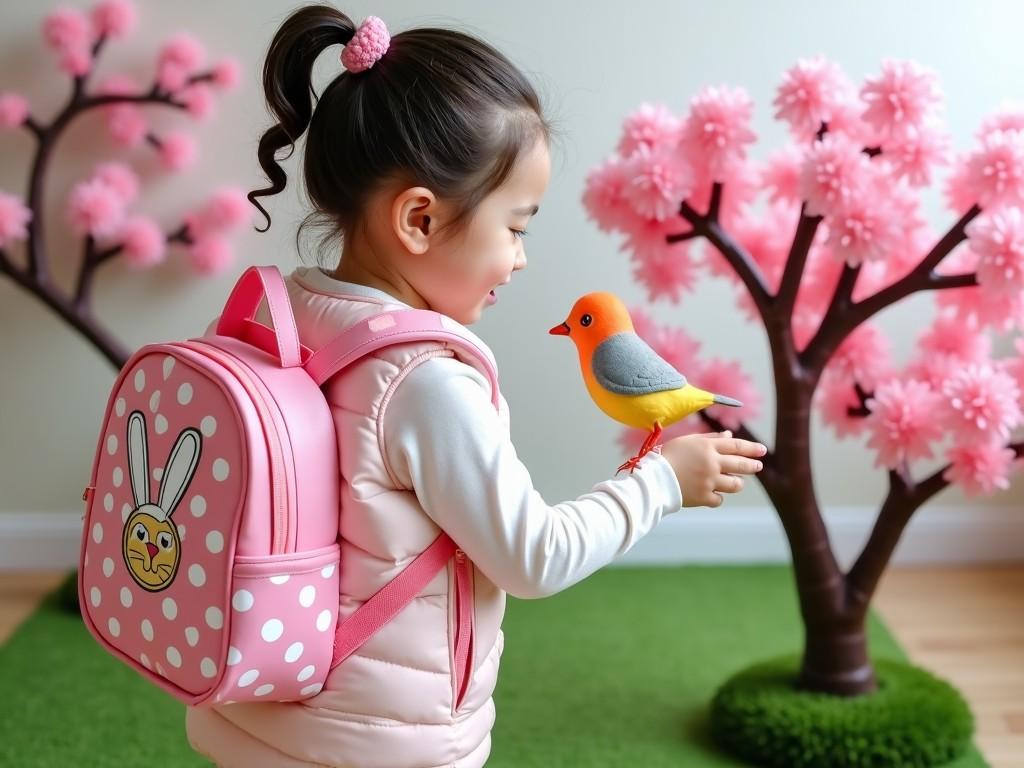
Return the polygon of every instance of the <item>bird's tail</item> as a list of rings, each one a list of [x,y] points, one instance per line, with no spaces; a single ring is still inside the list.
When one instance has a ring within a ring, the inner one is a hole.
[[[713,400],[715,404],[737,407],[742,407],[742,403],[735,399],[720,395],[714,395]]]

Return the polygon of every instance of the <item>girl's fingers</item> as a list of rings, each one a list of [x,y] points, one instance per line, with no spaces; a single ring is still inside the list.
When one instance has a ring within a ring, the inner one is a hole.
[[[758,460],[739,456],[726,455],[721,457],[720,462],[721,472],[724,474],[741,474],[750,475],[759,472],[762,468],[762,462]]]
[[[714,490],[721,493],[735,493],[741,490],[744,486],[744,482],[742,478],[734,475],[724,474],[720,474],[715,483]]]
[[[744,456],[752,458],[758,458],[767,454],[767,448],[763,444],[738,438],[727,438],[719,440],[718,447],[719,452],[724,455],[731,455]]]

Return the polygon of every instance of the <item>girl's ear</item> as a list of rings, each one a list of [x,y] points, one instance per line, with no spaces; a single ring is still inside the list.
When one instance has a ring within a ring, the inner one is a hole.
[[[431,237],[437,229],[436,220],[439,206],[435,195],[426,187],[412,187],[402,190],[394,199],[391,212],[391,224],[398,239],[410,253],[419,255],[425,253],[429,248]]]

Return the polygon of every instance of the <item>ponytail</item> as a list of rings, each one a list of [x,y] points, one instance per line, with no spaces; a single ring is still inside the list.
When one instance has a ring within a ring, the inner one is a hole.
[[[277,32],[269,48],[263,71],[263,85],[268,106],[278,122],[262,135],[258,148],[258,160],[270,182],[270,186],[248,192],[248,199],[266,218],[266,228],[256,230],[265,233],[272,223],[269,214],[256,198],[277,194],[284,190],[288,178],[275,157],[278,150],[289,146],[289,158],[297,141],[308,127],[313,113],[311,77],[314,64],[321,51],[333,45],[346,45],[355,34],[355,27],[349,17],[328,5],[316,5],[302,8],[291,15]]]

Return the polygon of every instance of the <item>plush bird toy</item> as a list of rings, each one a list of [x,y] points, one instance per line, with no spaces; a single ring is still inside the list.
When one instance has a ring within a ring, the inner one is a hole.
[[[631,474],[643,457],[654,448],[664,428],[713,404],[740,407],[739,401],[702,390],[687,383],[686,378],[662,358],[636,334],[628,310],[618,297],[609,292],[595,292],[583,296],[575,304],[566,321],[550,329],[549,334],[568,335],[577,347],[582,372],[588,392],[601,410],[614,419],[628,426],[651,431],[637,455],[620,466],[618,471],[628,468]]]

